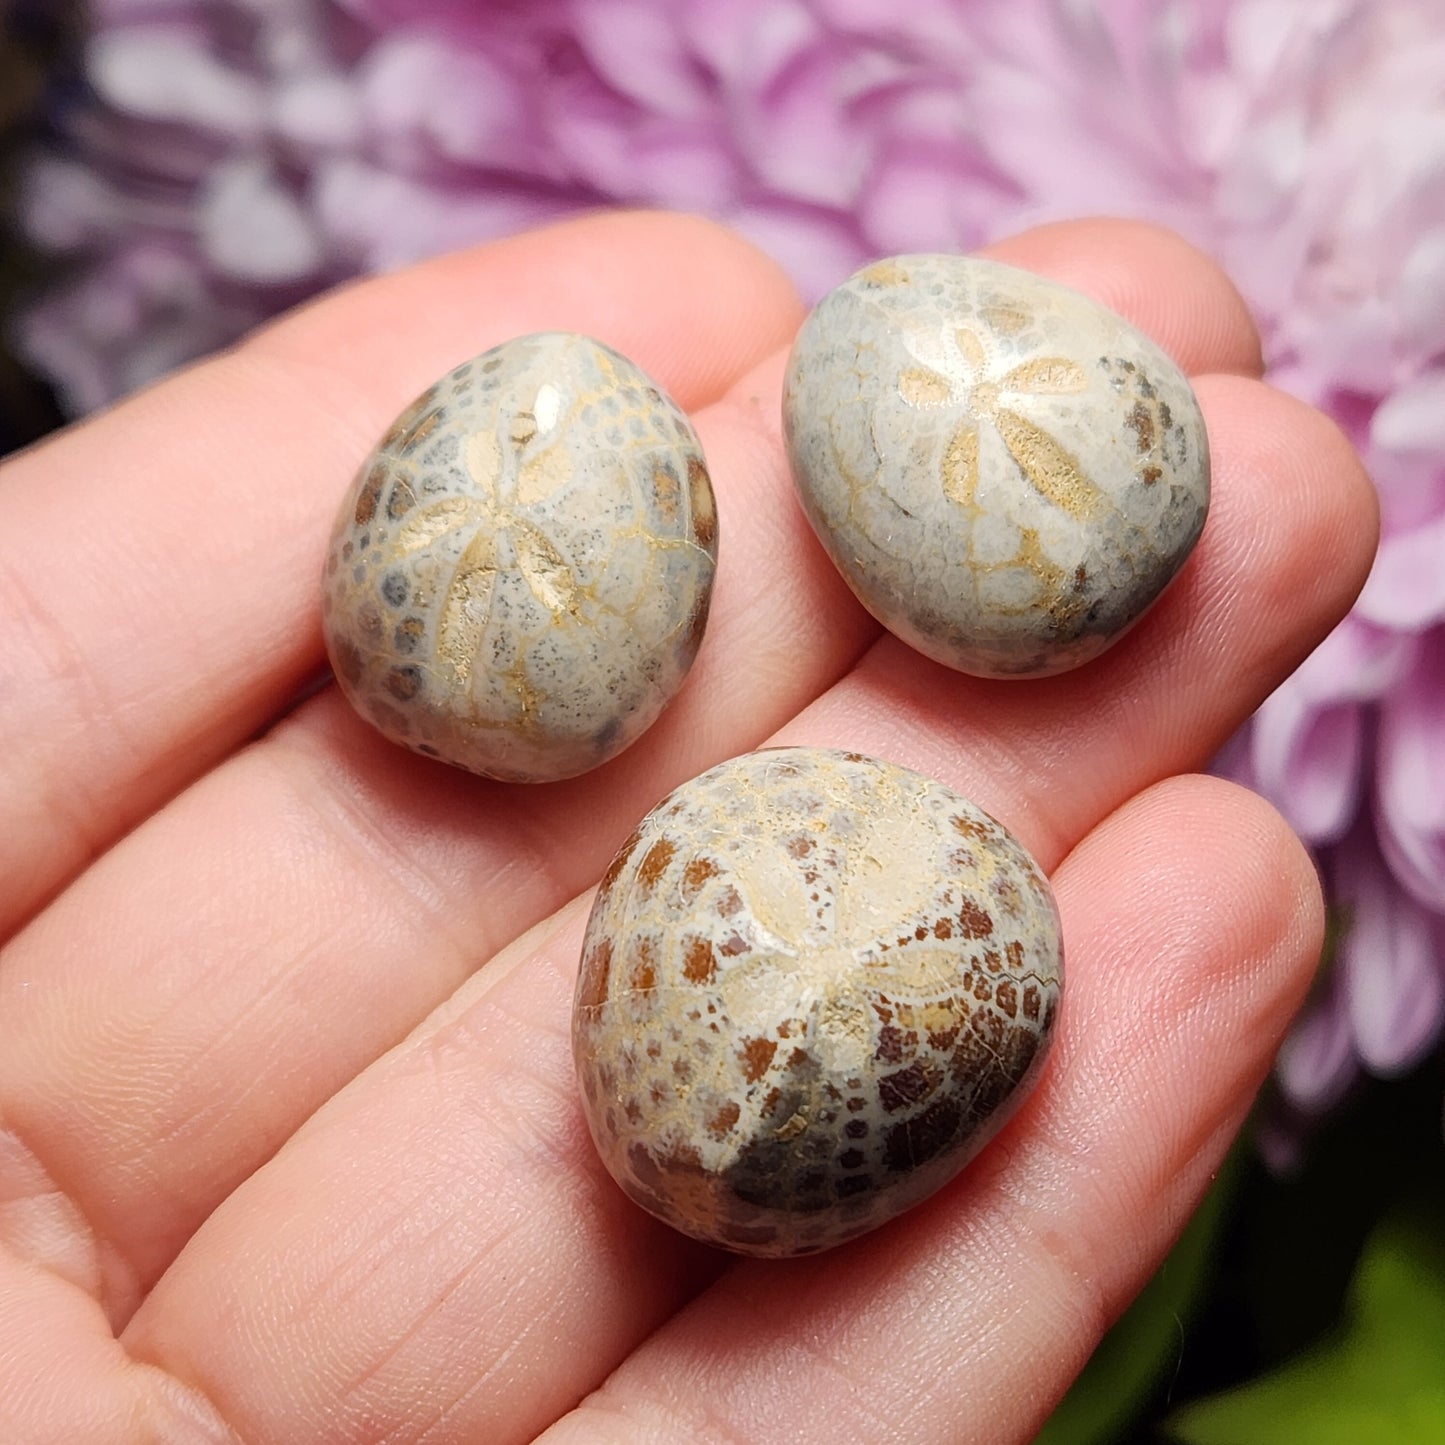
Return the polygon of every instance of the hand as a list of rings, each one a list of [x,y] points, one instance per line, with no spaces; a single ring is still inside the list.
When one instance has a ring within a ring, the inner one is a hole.
[[[1215,501],[1201,546],[1158,608],[1103,660],[1044,683],[990,683],[948,673],[877,632],[823,558],[792,495],[779,439],[779,378],[801,305],[771,263],[707,222],[613,214],[508,241],[346,289],[5,466],[0,480],[0,910],[13,937],[0,958],[0,1437],[7,1441],[477,1442],[942,1441],[1027,1440],[1181,1229],[1242,1121],[1319,957],[1323,910],[1310,860],[1266,804],[1197,770],[1343,613],[1367,572],[1375,538],[1374,496],[1346,442],[1324,418],[1261,383],[1258,342],[1238,296],[1213,264],[1165,232],[1115,221],[1048,226],[992,253],[1088,290],[1150,332],[1193,374],[1213,442]],[[808,1261],[733,1261],[671,1233],[634,1208],[599,1168],[581,1117],[568,1048],[570,998],[589,886],[641,814],[678,781],[769,739],[858,748],[936,775],[1011,826],[1055,877],[1070,971],[1057,1043],[1041,1087],[981,1159],[937,1197],[873,1236]],[[597,334],[654,374],[694,415],[717,484],[722,552],[711,626],[692,678],[661,724],[611,766],[573,782],[529,789],[474,780],[383,743],[325,687],[316,598],[326,533],[353,470],[409,397],[460,360],[514,334],[559,326]]]

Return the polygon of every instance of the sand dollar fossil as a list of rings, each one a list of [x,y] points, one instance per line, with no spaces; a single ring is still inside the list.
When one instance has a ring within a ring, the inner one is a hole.
[[[949,255],[904,255],[865,267],[821,301],[800,330],[787,373],[783,418],[790,459],[803,506],[831,557],[865,607],[912,647],[951,667],[984,676],[1037,676],[1075,667],[1102,652],[1144,613],[1179,570],[1202,531],[1209,499],[1209,458],[1203,418],[1186,378],[1158,346],[1097,302],[1056,283],[993,261]]]
[[[1009,1117],[1041,1071],[1059,1004],[1062,961],[1058,914],[1038,865],[999,823],[942,785],[901,767],[852,753],[787,747],[735,757],[676,790],[645,818],[608,868],[589,919],[573,1014],[573,1047],[591,1133],[608,1170],[636,1203],[687,1234],[738,1252],[774,1256],[814,1252],[858,1235],[917,1203],[952,1178]]]
[[[716,515],[709,477],[695,433],[680,409],[632,362],[597,341],[568,333],[541,333],[512,340],[448,372],[400,417],[362,468],[338,516],[325,568],[322,623],[337,680],[354,706],[392,740],[477,773],[513,781],[546,781],[580,774],[624,749],[652,723],[679,688],[694,659],[705,626],[716,559]]]

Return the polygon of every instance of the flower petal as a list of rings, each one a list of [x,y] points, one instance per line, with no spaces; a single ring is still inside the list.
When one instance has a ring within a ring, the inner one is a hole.
[[[325,260],[324,243],[313,220],[267,162],[259,158],[245,157],[217,166],[208,179],[199,207],[200,239],[208,260],[220,273],[245,281],[276,283],[301,280],[319,271]]]
[[[1356,608],[1361,617],[1385,627],[1415,632],[1445,618],[1445,512],[1434,520],[1385,538]]]
[[[1276,1063],[1276,1078],[1287,1101],[1307,1114],[1321,1114],[1338,1102],[1359,1073],[1348,1019],[1338,994],[1338,985],[1333,979],[1319,995],[1307,1005],[1281,1047]]]
[[[1445,960],[1441,957],[1442,920],[1403,894],[1382,863],[1367,829],[1361,829],[1337,852],[1331,868],[1335,898],[1346,910],[1350,922],[1341,937],[1337,957],[1344,1001],[1359,1058],[1371,1072],[1388,1078],[1405,1072],[1429,1051],[1445,1022]]]
[[[1436,631],[1424,641],[1415,673],[1382,704],[1377,785],[1377,822],[1382,850],[1395,876],[1409,894],[1432,911],[1445,912],[1445,632]]]
[[[91,40],[87,55],[88,73],[98,92],[117,109],[152,120],[198,127],[249,139],[260,135],[266,112],[266,94],[255,78],[225,64],[206,47],[204,34],[193,26],[133,25],[100,32]]]
[[[1420,376],[1403,386],[1383,402],[1375,413],[1371,428],[1371,439],[1374,446],[1390,452],[1424,452],[1439,453],[1445,450],[1445,371],[1433,371]]]
[[[1349,829],[1358,805],[1362,776],[1364,725],[1360,705],[1348,703],[1317,708],[1311,705],[1300,689],[1282,687],[1258,710],[1251,731],[1253,774],[1260,791],[1271,800],[1305,841],[1317,845],[1335,842]]]

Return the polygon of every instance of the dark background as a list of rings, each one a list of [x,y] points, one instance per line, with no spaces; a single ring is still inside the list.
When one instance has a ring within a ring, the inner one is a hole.
[[[62,421],[50,388],[27,370],[13,350],[12,318],[34,290],[53,278],[53,265],[47,266],[25,243],[16,223],[16,193],[22,182],[22,159],[25,148],[41,136],[46,99],[75,84],[75,58],[80,28],[77,6],[53,0],[0,0],[0,455],[32,442]]]

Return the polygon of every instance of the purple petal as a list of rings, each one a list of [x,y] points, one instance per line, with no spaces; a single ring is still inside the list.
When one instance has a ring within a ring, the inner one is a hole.
[[[314,208],[334,243],[345,247],[360,268],[371,271],[392,269],[424,257],[536,226],[571,210],[566,200],[525,190],[453,191],[347,159],[321,166],[314,188]]]
[[[133,26],[100,33],[91,41],[87,58],[89,76],[101,95],[120,110],[152,120],[197,127],[253,140],[261,133],[266,111],[266,94],[254,78],[224,64],[205,47],[204,37],[188,26]]]
[[[1436,631],[1423,641],[1414,673],[1382,704],[1377,785],[1377,821],[1382,849],[1398,882],[1418,901],[1435,912],[1445,912],[1445,632]]]
[[[1347,616],[1297,669],[1293,680],[1318,701],[1347,700],[1372,703],[1382,697],[1408,676],[1418,654],[1416,639],[1374,624],[1357,613]]]
[[[261,158],[238,158],[214,169],[199,203],[200,242],[209,263],[222,275],[267,284],[300,281],[320,270],[325,260],[324,245],[316,224],[272,168]]]
[[[515,163],[517,123],[526,110],[521,83],[489,55],[457,50],[438,36],[404,33],[382,39],[368,54],[358,73],[360,104],[375,145],[389,164],[406,169],[423,169],[436,158],[502,167]]]
[[[293,147],[337,151],[358,146],[364,133],[362,98],[356,85],[345,75],[327,70],[310,70],[285,78],[277,87],[271,106],[272,123],[280,136]]]
[[[41,155],[34,160],[23,178],[22,213],[28,236],[38,245],[60,252],[74,252],[113,233],[129,209],[126,198],[93,168],[55,155]]]
[[[1377,559],[1356,607],[1360,616],[1382,626],[1415,632],[1445,618],[1445,512],[1434,520],[1383,539]]]
[[[901,66],[890,58],[835,39],[792,58],[768,89],[756,93],[738,112],[737,133],[765,187],[781,194],[816,205],[850,207],[860,195],[873,156],[873,135],[858,113],[871,94],[897,80]]]
[[[1341,939],[1336,960],[1358,1056],[1371,1072],[1386,1077],[1396,1076],[1419,1062],[1438,1037],[1445,1018],[1445,962],[1440,951],[1442,920],[1402,894],[1376,852],[1365,829],[1337,852],[1332,871],[1336,901],[1344,907],[1348,922]]]
[[[681,126],[664,128],[639,139],[633,151],[638,198],[667,206],[716,215],[724,213],[736,200],[743,183],[739,162],[731,152],[718,146],[712,136]]]
[[[1371,396],[1389,391],[1398,374],[1397,321],[1395,310],[1381,298],[1369,294],[1351,305],[1321,317],[1300,314],[1292,318],[1291,337],[1307,363],[1324,357],[1326,364],[1318,369],[1324,388],[1345,389]]]
[[[1338,980],[1332,978],[1300,1015],[1283,1044],[1276,1061],[1276,1078],[1287,1101],[1307,1114],[1322,1114],[1340,1099],[1357,1076],[1358,1068],[1348,1016],[1342,1004]]]
[[[805,300],[815,300],[869,260],[869,251],[845,217],[825,209],[795,206],[784,203],[755,203],[742,206],[726,218],[737,231],[777,258],[797,281]]]
[[[440,30],[452,35],[460,42],[492,27],[498,19],[498,13],[517,8],[503,0],[487,0],[487,4],[479,4],[477,0],[336,0],[344,9],[377,30],[419,28]],[[536,12],[555,12],[561,7],[553,0],[518,0]]]
[[[694,54],[717,76],[724,88],[723,103],[744,101],[751,92],[767,88],[784,68],[811,47],[824,32],[807,5],[795,0],[734,0],[721,4],[716,0],[683,0],[679,25]]]
[[[1377,699],[1405,675],[1416,651],[1414,641],[1351,616],[1335,629],[1307,660],[1257,711],[1250,730],[1250,760],[1253,785],[1276,804],[1305,840],[1319,846],[1333,842],[1345,834],[1356,814],[1363,782],[1366,716],[1361,704]]]
[[[576,33],[594,67],[609,84],[647,110],[674,118],[696,117],[707,106],[712,96],[700,72],[688,56],[674,27],[661,21],[654,0],[588,0],[574,9]]]
[[[1429,356],[1445,352],[1445,227],[1439,224],[1427,231],[1414,243],[1400,271],[1396,309],[1401,318],[1406,342],[1417,354]]]
[[[1252,767],[1260,790],[1273,801],[1304,840],[1319,846],[1343,837],[1355,814],[1360,792],[1364,733],[1362,711],[1356,703],[1313,708],[1299,690],[1281,688],[1259,709],[1252,729]]]
[[[1432,371],[1416,378],[1400,388],[1383,402],[1375,414],[1372,426],[1372,444],[1383,451],[1399,453],[1429,453],[1436,456],[1445,451],[1445,371]]]
[[[198,355],[217,348],[262,319],[262,308],[231,296],[218,295],[200,257],[183,243],[155,241],[110,255],[75,287],[32,310],[22,319],[20,335],[26,350],[64,379],[66,405],[79,414],[107,404]]]

